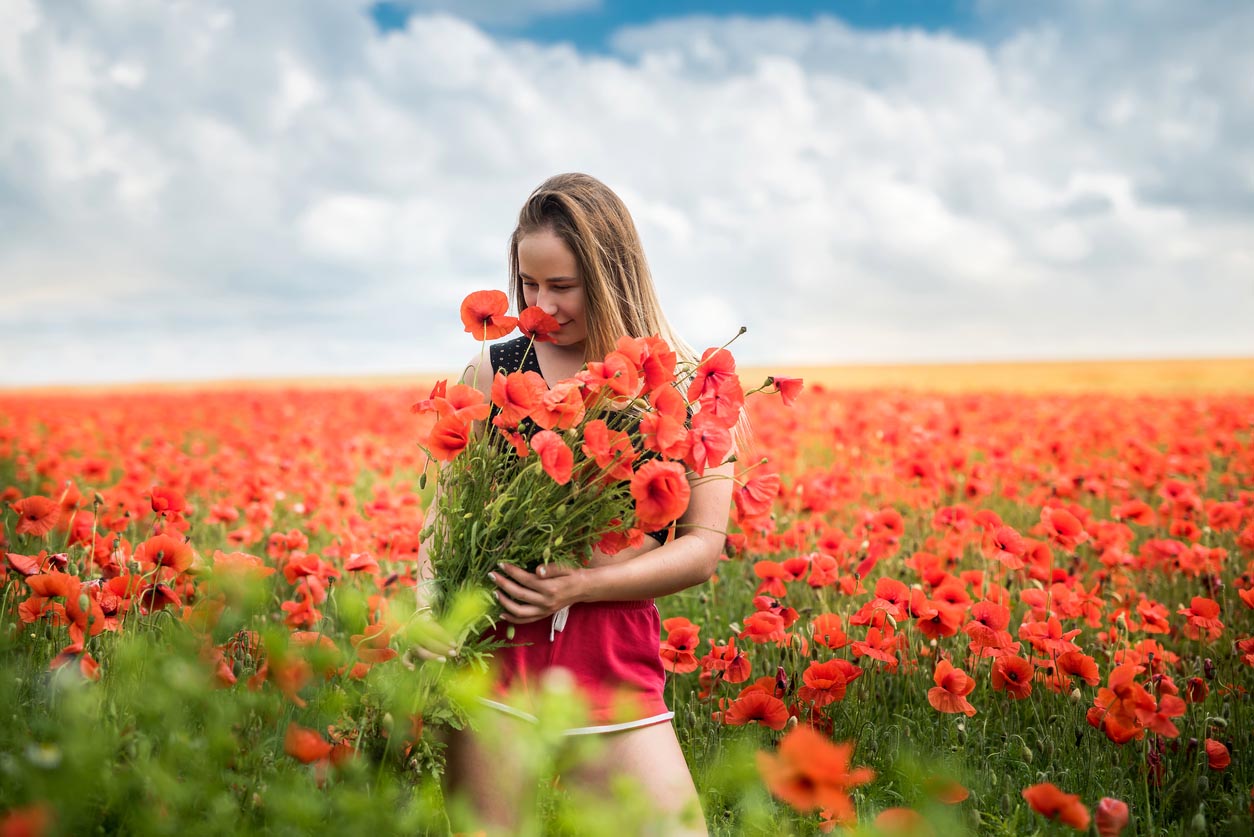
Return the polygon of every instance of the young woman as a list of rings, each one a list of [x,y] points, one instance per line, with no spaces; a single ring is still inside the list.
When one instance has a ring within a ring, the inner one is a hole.
[[[610,556],[596,552],[587,568],[543,567],[533,573],[513,566],[492,574],[505,621],[513,626],[515,646],[496,652],[500,676],[511,682],[533,682],[549,668],[565,667],[592,704],[592,724],[566,733],[601,735],[603,759],[563,774],[564,786],[607,793],[610,779],[623,773],[633,778],[667,821],[665,834],[706,834],[697,794],[663,699],[664,673],[659,656],[660,618],[652,600],[705,582],[713,575],[723,548],[732,492],[730,462],[690,481],[691,501],[672,532],[650,532],[640,545]],[[546,180],[525,202],[510,242],[511,289],[519,310],[537,305],[560,323],[553,342],[535,343],[524,358],[525,337],[492,346],[492,369],[479,369],[477,356],[462,377],[490,396],[493,373],[532,369],[551,385],[578,372],[586,361],[603,358],[621,336],[662,335],[683,360],[694,361],[691,350],[676,337],[660,309],[635,226],[622,201],[603,183],[584,174],[563,174]],[[453,733],[448,743],[448,781],[452,795],[467,799],[482,823],[511,831],[516,818],[517,785],[509,764],[510,724],[527,723],[527,713],[500,701],[486,702],[498,710],[492,731]],[[420,573],[430,574],[424,553],[420,558]]]

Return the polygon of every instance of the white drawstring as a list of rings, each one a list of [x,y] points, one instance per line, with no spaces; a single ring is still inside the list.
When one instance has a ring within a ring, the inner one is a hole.
[[[550,635],[550,642],[554,641],[556,632],[562,631],[566,624],[570,608],[569,606],[566,606],[553,614]]]

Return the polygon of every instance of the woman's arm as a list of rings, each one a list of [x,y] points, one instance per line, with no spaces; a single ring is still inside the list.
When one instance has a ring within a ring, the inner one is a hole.
[[[507,564],[492,578],[506,595],[498,594],[508,622],[523,623],[538,620],[576,602],[631,600],[662,597],[708,581],[716,569],[725,540],[733,487],[733,463],[729,463],[707,470],[704,477],[690,480],[692,489],[688,508],[677,524],[675,539],[630,560],[593,568],[541,567],[534,573]]]

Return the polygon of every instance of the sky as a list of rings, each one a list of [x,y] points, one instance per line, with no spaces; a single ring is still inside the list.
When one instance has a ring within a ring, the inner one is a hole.
[[[734,346],[742,365],[1254,356],[1254,14],[1250,2],[937,0],[797,2],[611,2],[607,0],[277,0],[260,4],[219,0],[0,0],[0,386],[259,377],[435,373],[458,370],[478,347],[462,330],[456,309],[468,291],[506,287],[506,245],[525,197],[550,174],[577,170],[599,177],[622,197],[637,223],[667,318],[698,351],[749,328]]]

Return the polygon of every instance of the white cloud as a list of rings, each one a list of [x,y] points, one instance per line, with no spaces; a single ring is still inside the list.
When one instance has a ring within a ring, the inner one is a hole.
[[[1027,20],[1016,4],[988,3],[990,37],[982,41],[912,30],[858,31],[834,19],[684,18],[618,32],[610,57],[494,37],[450,14],[415,15],[404,30],[378,36],[365,13],[368,2],[34,4],[0,0],[0,95],[0,347],[5,360],[0,383],[203,375],[229,376],[458,367],[475,348],[460,332],[455,305],[468,290],[504,286],[506,242],[522,200],[546,175],[587,170],[617,189],[634,213],[664,305],[690,342],[700,347],[724,342],[741,323],[751,328],[736,348],[745,363],[1254,353],[1254,145],[1254,97],[1253,10],[1220,2],[1208,8],[1078,2]],[[480,21],[508,7],[484,2]]]

